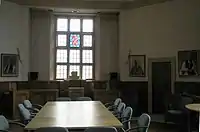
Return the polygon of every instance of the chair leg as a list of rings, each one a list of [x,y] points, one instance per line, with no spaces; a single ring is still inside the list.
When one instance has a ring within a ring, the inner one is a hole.
[[[190,118],[190,114],[189,112],[187,119],[188,132],[192,131],[191,130],[191,122]]]

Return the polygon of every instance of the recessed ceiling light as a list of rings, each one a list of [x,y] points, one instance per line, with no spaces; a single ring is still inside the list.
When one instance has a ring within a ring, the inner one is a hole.
[[[72,10],[72,13],[78,13],[80,11],[76,10]]]

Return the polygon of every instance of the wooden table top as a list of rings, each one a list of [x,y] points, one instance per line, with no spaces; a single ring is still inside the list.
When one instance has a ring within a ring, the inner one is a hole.
[[[187,109],[194,111],[200,112],[200,104],[189,104],[185,106]]]
[[[53,127],[57,126],[61,127],[65,127],[69,129],[83,129],[91,127],[101,127],[105,126],[122,127],[122,125],[120,121],[109,111],[107,109],[100,101],[72,101],[68,102],[47,102],[39,112],[29,123],[25,128],[27,130],[36,130],[37,128],[44,127]]]

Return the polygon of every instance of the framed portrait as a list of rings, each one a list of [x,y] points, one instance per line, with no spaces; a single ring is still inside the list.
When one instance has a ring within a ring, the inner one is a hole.
[[[129,55],[128,59],[130,60],[128,60],[129,64],[129,76],[132,77],[145,77],[146,73],[146,56],[144,55]]]
[[[19,68],[18,55],[14,54],[1,54],[1,76],[4,77],[16,77],[18,76]]]
[[[178,54],[178,69],[179,75],[180,77],[187,76],[199,76],[200,72],[199,64],[200,60],[199,61],[200,57],[200,51],[198,50],[191,50],[189,51],[179,51]]]

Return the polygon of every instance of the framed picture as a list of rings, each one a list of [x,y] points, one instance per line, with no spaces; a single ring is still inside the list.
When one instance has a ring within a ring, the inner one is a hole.
[[[19,68],[18,55],[14,54],[1,54],[1,76],[4,77],[17,77],[18,75]]]
[[[146,56],[144,55],[129,55],[128,59],[130,60],[128,60],[129,64],[129,76],[132,77],[145,77],[146,73],[145,68],[146,70]]]
[[[179,76],[199,76],[200,70],[200,66],[199,68],[200,64],[199,66],[200,60],[199,61],[200,57],[200,51],[198,50],[192,50],[188,51],[179,51],[178,54],[178,60]]]

